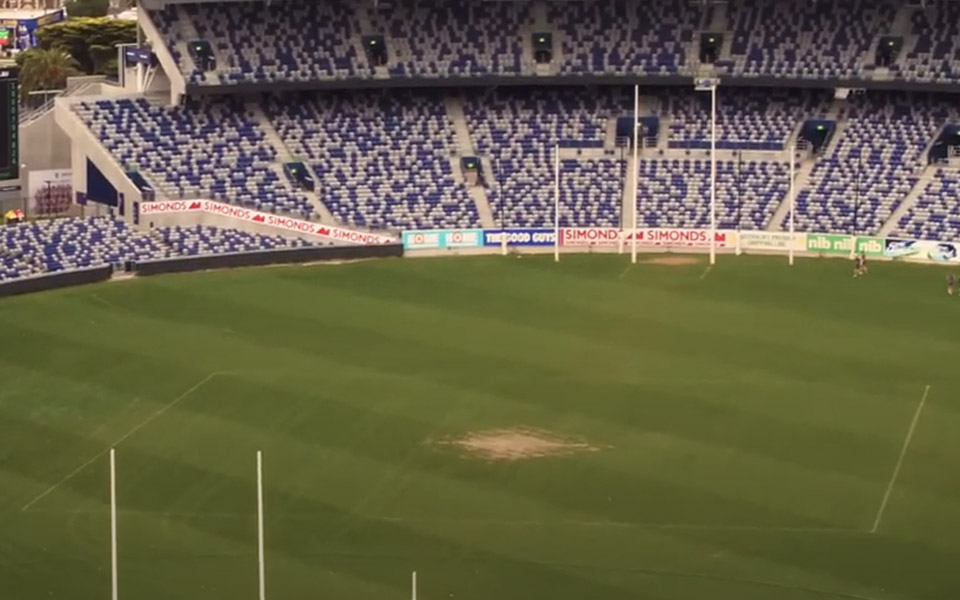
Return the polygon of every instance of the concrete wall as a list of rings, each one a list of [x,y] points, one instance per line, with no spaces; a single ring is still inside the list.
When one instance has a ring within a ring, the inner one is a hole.
[[[314,240],[318,239],[311,236],[298,236],[294,233],[277,228],[205,212],[189,212],[187,213],[162,213],[141,217],[139,226],[141,230],[148,231],[153,228],[177,226],[190,227],[199,224],[240,230],[250,233],[271,236],[280,236],[293,239],[301,237]]]
[[[20,164],[28,171],[34,170],[67,169],[71,167],[71,139],[56,122],[54,111],[50,111],[20,128]],[[26,181],[26,174],[21,170],[21,178]]]
[[[122,167],[71,109],[71,98],[58,98],[54,110],[56,122],[72,142],[70,167],[73,175],[73,190],[81,192],[87,192],[86,169],[86,160],[89,158],[111,182],[116,188],[118,193],[124,195],[127,206],[125,221],[132,222],[132,202],[139,201],[141,197],[140,192],[128,177]]]

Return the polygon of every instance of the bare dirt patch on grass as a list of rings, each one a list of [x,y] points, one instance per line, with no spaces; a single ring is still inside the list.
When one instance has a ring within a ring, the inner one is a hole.
[[[702,262],[700,259],[688,256],[668,256],[666,257],[658,257],[646,260],[645,262],[649,264],[667,266],[687,266],[699,264]]]
[[[461,437],[442,440],[439,444],[453,447],[461,451],[466,457],[482,459],[490,461],[515,461],[571,454],[577,452],[593,452],[599,449],[581,440],[565,438],[544,430],[521,428],[506,428],[471,432]]]

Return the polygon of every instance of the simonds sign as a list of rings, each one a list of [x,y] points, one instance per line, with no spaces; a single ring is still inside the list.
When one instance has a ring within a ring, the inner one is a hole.
[[[637,236],[637,244],[641,246],[664,247],[676,247],[707,248],[711,247],[711,231],[707,229],[683,229],[661,228],[638,229]],[[728,231],[715,231],[714,236],[715,247],[726,248],[732,245],[728,240]]]
[[[615,228],[562,228],[560,242],[564,246],[615,246],[619,244],[620,240],[620,230]]]

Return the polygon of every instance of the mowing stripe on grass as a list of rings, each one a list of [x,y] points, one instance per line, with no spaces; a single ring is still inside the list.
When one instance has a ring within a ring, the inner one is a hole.
[[[609,529],[713,531],[768,533],[834,534],[868,535],[863,528],[780,526],[693,523],[638,522],[593,520],[516,520],[504,519],[380,516],[352,512],[351,516],[371,521],[378,521],[388,523],[455,526],[488,526],[492,527]],[[236,519],[247,520],[251,516],[249,512],[178,512],[137,509],[120,509],[118,513],[172,519],[210,519],[229,520]],[[280,513],[272,513],[269,519],[277,521],[308,521],[328,518],[330,513],[307,512]],[[102,515],[104,509],[41,509],[32,512],[56,515]]]
[[[21,512],[25,511],[51,493],[61,485],[72,478],[84,469],[103,456],[112,448],[117,446],[157,418],[189,396],[216,376],[226,374],[222,372],[213,372],[170,402],[159,409],[118,439],[72,471],[22,507]]]
[[[870,533],[875,533],[878,529],[890,496],[897,480],[906,453],[913,436],[919,418],[928,396],[931,386],[928,384],[925,389],[920,402],[917,408],[905,439],[891,478],[884,495]]]

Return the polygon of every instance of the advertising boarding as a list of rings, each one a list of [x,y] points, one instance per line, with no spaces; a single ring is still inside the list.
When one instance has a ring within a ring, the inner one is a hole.
[[[560,245],[566,247],[586,247],[599,246],[614,247],[620,244],[621,233],[619,229],[615,228],[561,228]]]
[[[771,231],[739,231],[739,247],[745,251],[757,250],[764,251],[803,251],[807,249],[806,234],[802,233],[795,233]]]
[[[402,236],[404,248],[410,250],[455,249],[462,248],[476,248],[484,246],[484,231],[479,229],[470,229],[466,230],[431,230],[405,231]]]
[[[948,242],[924,241],[897,239],[886,239],[884,253],[887,257],[915,261],[932,261],[942,263],[960,263],[960,245]]]
[[[537,228],[510,228],[503,230],[484,230],[483,246],[502,246],[504,236],[508,246],[516,247],[547,246],[554,246],[556,238],[555,229]]]
[[[822,234],[818,233],[811,233],[806,235],[807,245],[806,250],[810,252],[821,254],[851,254],[853,249],[853,238],[848,235]]]
[[[300,219],[262,212],[219,202],[204,200],[181,200],[177,201],[144,202],[140,203],[139,212],[141,217],[148,217],[154,215],[188,213],[204,213],[283,230],[292,233],[318,237],[339,242],[363,245],[395,243],[396,239],[388,235],[353,230],[337,226],[317,223]]]
[[[38,170],[28,172],[28,213],[34,216],[46,216],[59,214],[67,211],[73,203],[74,195],[72,184],[72,170]]]
[[[698,248],[705,249],[711,247],[711,229],[644,228],[637,231],[637,245],[646,248]],[[718,230],[713,233],[713,247],[722,249],[735,247],[736,232],[732,231]],[[632,241],[628,234],[625,240]]]
[[[886,247],[884,238],[874,237],[858,237],[856,241],[856,253],[868,256],[884,256]]]

